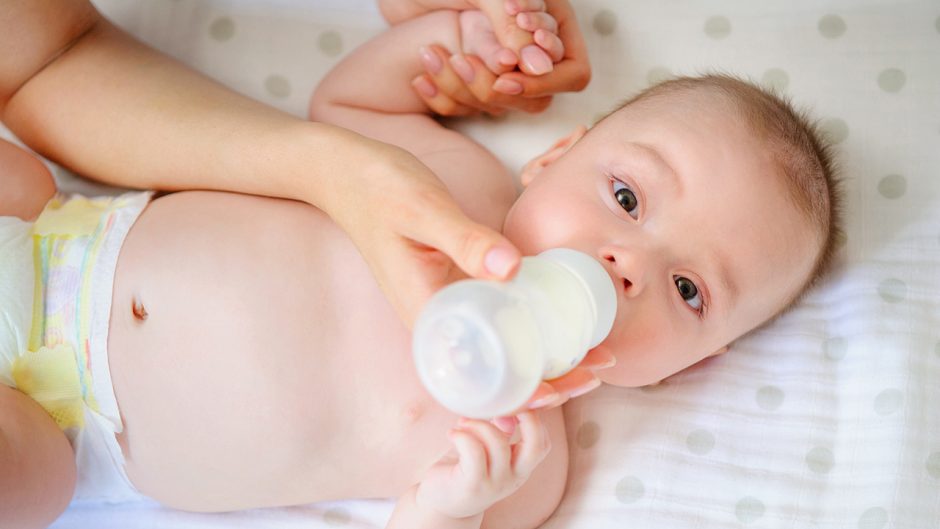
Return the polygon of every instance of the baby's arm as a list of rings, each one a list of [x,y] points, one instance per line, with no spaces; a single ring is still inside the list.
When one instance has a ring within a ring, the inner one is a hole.
[[[430,117],[428,109],[410,88],[411,79],[423,71],[419,49],[434,41],[451,50],[458,50],[458,19],[456,13],[440,11],[399,24],[357,49],[331,71],[321,83],[311,101],[311,114],[313,118],[347,127],[369,136],[393,143],[410,151],[438,174],[471,217],[497,227],[501,226],[505,213],[515,194],[509,174],[493,155],[465,136],[445,128]],[[540,413],[554,447],[516,491],[488,508],[482,522],[484,528],[535,527],[553,511],[561,497],[567,465],[567,451],[561,409],[552,409]],[[403,494],[388,527],[478,528],[481,521],[480,514],[458,519],[440,515],[418,506],[415,487]],[[388,208],[395,208],[396,196],[390,195]],[[485,191],[495,198],[489,200],[480,195]]]
[[[399,146],[413,154],[439,176],[467,214],[473,219],[498,230],[515,195],[511,176],[503,165],[488,151],[470,139],[455,131],[444,128],[430,116],[431,112],[412,88],[411,80],[423,72],[421,49],[432,42],[451,50],[459,50],[458,13],[448,11],[438,11],[394,26],[355,50],[327,74],[312,97],[310,109],[312,119],[345,127],[370,137]],[[390,208],[398,198],[391,193],[388,197]],[[485,201],[481,196],[481,188],[491,198]]]

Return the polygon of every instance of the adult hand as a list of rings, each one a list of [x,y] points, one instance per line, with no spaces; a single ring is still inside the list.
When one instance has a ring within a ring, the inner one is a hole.
[[[586,48],[572,8],[567,0],[506,0],[506,12],[516,15],[516,24],[531,32],[536,44],[547,52],[555,64],[549,73],[542,75],[530,75],[518,70],[495,74],[483,60],[473,55],[453,54],[439,47],[430,47],[442,60],[442,67],[434,71],[429,70],[425,75],[437,88],[434,98],[422,97],[432,110],[441,115],[454,116],[484,112],[498,114],[511,108],[531,112],[542,112],[551,101],[551,94],[566,91],[581,91],[588,83],[592,74]],[[548,16],[537,16],[535,12],[539,6],[546,7]],[[495,32],[495,38],[501,39],[500,32]]]
[[[367,262],[379,285],[405,324],[410,328],[428,298],[447,284],[467,276],[500,280],[510,278],[519,267],[521,255],[512,243],[497,231],[473,221],[464,214],[438,178],[414,156],[404,150],[384,143],[375,142],[359,155],[375,162],[363,175],[346,175],[333,186],[326,197],[321,194],[316,203],[347,233]]]

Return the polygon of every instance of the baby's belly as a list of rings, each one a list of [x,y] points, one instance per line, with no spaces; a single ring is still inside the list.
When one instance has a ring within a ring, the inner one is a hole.
[[[398,495],[447,449],[443,432],[455,418],[431,402],[419,384],[408,353],[408,333],[384,298],[354,246],[320,210],[296,202],[212,192],[189,192],[170,195],[152,203],[133,227],[123,247],[116,274],[109,343],[112,378],[126,428],[119,438],[127,458],[127,470],[136,487],[168,505],[191,510],[220,510],[301,503],[338,498]]]

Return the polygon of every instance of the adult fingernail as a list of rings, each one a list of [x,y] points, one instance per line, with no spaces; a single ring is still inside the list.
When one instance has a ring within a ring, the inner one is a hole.
[[[521,57],[522,63],[533,75],[540,75],[548,73],[553,70],[553,64],[549,56],[540,47],[533,45],[525,46],[521,51]]]
[[[497,54],[497,59],[500,64],[507,66],[512,66],[517,63],[517,59],[515,54],[509,49],[503,48]]]
[[[613,367],[617,364],[617,360],[615,356],[611,356],[609,360],[598,366],[598,369],[605,369]]]
[[[498,277],[503,278],[509,275],[518,260],[518,256],[514,251],[502,246],[498,246],[491,249],[485,256],[484,265],[488,272]]]
[[[563,397],[557,392],[545,396],[531,402],[528,407],[532,410],[548,406],[557,402]]]
[[[520,95],[523,91],[523,86],[518,82],[507,79],[497,79],[494,83],[492,87],[494,91],[510,95]]]
[[[443,66],[441,59],[433,51],[426,47],[422,46],[419,50],[422,62],[426,70],[435,75],[439,73]]]
[[[471,64],[461,55],[452,55],[450,58],[450,63],[454,70],[463,81],[467,83],[472,83],[475,77],[475,72]]]
[[[437,90],[436,86],[423,76],[421,76],[412,81],[412,85],[423,95],[429,98],[433,97],[437,94]]]
[[[598,379],[594,379],[591,383],[576,389],[569,393],[569,399],[578,397],[583,395],[595,389],[601,385],[601,381]]]

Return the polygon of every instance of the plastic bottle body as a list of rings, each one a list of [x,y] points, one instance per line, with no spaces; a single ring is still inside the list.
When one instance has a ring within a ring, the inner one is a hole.
[[[456,282],[437,293],[424,308],[415,325],[413,345],[414,357],[420,378],[427,389],[445,407],[466,417],[487,418],[508,414],[522,406],[533,394],[541,380],[561,376],[579,363],[586,353],[608,333],[613,320],[616,302],[612,283],[599,263],[575,251],[555,249],[535,257],[524,258],[517,278],[507,283],[472,280]],[[593,277],[593,283],[585,280],[585,275]]]

